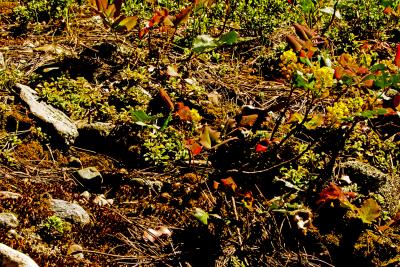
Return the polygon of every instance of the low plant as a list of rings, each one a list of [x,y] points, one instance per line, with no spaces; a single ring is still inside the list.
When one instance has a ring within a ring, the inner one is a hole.
[[[55,215],[49,217],[41,224],[40,228],[40,232],[42,236],[51,240],[52,240],[60,238],[71,231],[71,226],[70,224],[59,217]]]

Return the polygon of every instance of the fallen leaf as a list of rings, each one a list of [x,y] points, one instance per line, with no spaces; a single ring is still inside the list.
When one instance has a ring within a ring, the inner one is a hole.
[[[345,203],[345,204],[349,203],[349,201],[347,197],[348,196],[351,198],[355,197],[355,193],[351,192],[343,192],[341,188],[334,183],[332,181],[329,186],[321,191],[317,204],[322,204],[331,201],[335,200],[339,200],[341,203]]]
[[[185,145],[190,151],[193,156],[199,155],[202,149],[202,146],[199,144],[193,139],[189,139],[184,143],[186,143]]]
[[[181,75],[178,72],[178,67],[175,65],[170,65],[167,67],[167,71],[166,74],[171,77],[178,77]]]
[[[400,68],[400,44],[397,44],[396,48],[396,52],[395,61],[394,61],[396,66]]]
[[[213,189],[216,190],[219,188],[220,183],[216,181],[213,181]]]
[[[208,225],[208,222],[209,214],[203,210],[199,208],[195,208],[194,214],[193,214],[195,218],[201,222],[202,224],[207,225]]]
[[[250,115],[246,115],[241,117],[241,119],[239,123],[240,126],[245,127],[250,127],[254,125],[258,118],[258,114],[252,114]]]
[[[377,202],[374,199],[370,198],[366,200],[365,200],[362,205],[358,210],[358,216],[363,222],[367,224],[371,224],[374,220],[380,216],[380,213],[381,209]]]
[[[174,110],[174,105],[171,99],[168,94],[164,89],[160,89],[159,92],[159,94],[162,99],[166,105],[169,110],[172,111]]]
[[[220,133],[212,129],[207,125],[206,124],[203,128],[200,138],[200,144],[207,149],[211,149],[213,144],[213,143],[217,143],[220,142],[219,136],[220,138]]]
[[[191,111],[189,107],[184,105],[185,104],[181,102],[177,102],[175,110],[176,110],[175,114],[183,121],[191,121],[193,120]]]
[[[255,149],[257,153],[262,153],[267,151],[268,149],[268,147],[263,145],[259,143],[256,145],[256,149]]]
[[[231,189],[231,190],[235,192],[237,188],[237,184],[235,182],[232,177],[227,177],[229,178],[222,179],[220,180],[223,186],[224,186]]]

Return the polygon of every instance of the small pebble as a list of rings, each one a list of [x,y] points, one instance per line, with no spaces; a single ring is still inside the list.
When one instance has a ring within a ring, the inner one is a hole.
[[[88,191],[84,191],[80,196],[87,200],[89,200],[91,196],[91,195]]]

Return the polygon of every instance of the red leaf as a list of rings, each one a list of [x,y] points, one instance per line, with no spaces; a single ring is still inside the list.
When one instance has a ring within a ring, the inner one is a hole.
[[[343,192],[341,188],[332,182],[331,182],[329,186],[321,191],[317,204],[320,204],[335,200],[338,200],[343,203],[347,203],[349,201],[348,200],[347,196],[351,198],[353,198],[356,196],[354,192]]]
[[[362,67],[360,67],[356,70],[358,74],[364,74],[368,73],[369,69],[368,71],[368,68]]]
[[[189,5],[189,6],[180,11],[181,12],[176,15],[175,14],[175,19],[174,21],[175,27],[182,23],[184,23],[188,20],[189,16],[193,9],[193,5]]]
[[[396,51],[395,61],[395,65],[400,68],[400,44],[397,44]]]
[[[145,27],[140,30],[138,36],[139,34],[139,39],[142,39],[150,30],[150,28],[149,27]]]
[[[165,9],[155,11],[153,14],[152,18],[148,21],[147,26],[143,28],[139,31],[139,39],[141,39],[149,32],[151,28],[159,24],[165,20],[168,16],[169,13],[167,9],[163,8]]]
[[[258,153],[262,153],[267,151],[268,149],[268,147],[263,145],[259,143],[256,145],[256,152]]]
[[[185,146],[189,149],[193,156],[194,156],[198,155],[201,151],[202,150],[202,146],[199,144],[193,139],[189,139],[184,143],[186,143]]]
[[[237,186],[232,177],[229,177],[225,179],[221,179],[221,181],[222,185],[229,188],[233,191],[235,191],[237,188]]]
[[[393,105],[396,110],[400,111],[400,94],[397,94],[393,99]]]
[[[384,9],[383,13],[384,11],[384,14],[389,15],[393,12],[393,9],[389,6],[388,6]]]

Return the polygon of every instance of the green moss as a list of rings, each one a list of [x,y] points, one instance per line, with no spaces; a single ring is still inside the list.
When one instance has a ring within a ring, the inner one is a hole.
[[[94,87],[82,77],[78,77],[76,80],[72,79],[67,76],[62,76],[49,82],[44,82],[37,87],[39,96],[48,103],[64,111],[75,120],[86,118],[90,120],[98,120],[102,121],[110,119],[116,114],[115,108],[107,103],[107,95],[103,92],[101,88]]]

